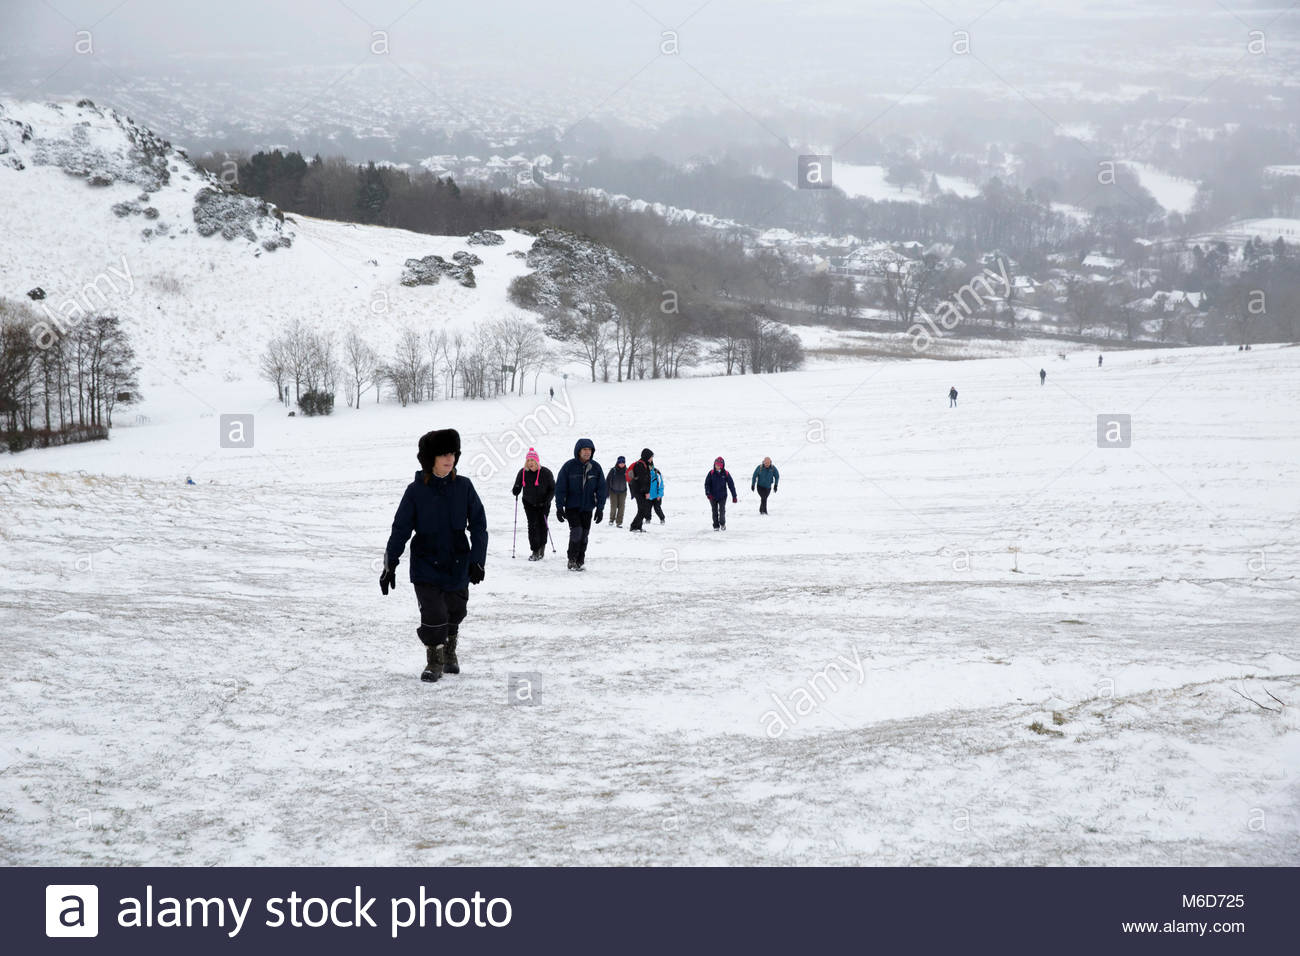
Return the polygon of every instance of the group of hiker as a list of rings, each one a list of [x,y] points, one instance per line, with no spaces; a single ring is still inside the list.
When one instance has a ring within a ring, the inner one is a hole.
[[[395,515],[385,552],[380,584],[383,596],[396,586],[396,569],[412,533],[410,579],[416,592],[421,622],[416,634],[425,647],[427,664],[420,677],[430,682],[460,671],[457,650],[459,626],[466,616],[468,586],[484,580],[488,533],[483,505],[470,479],[455,472],[461,455],[460,436],[453,428],[428,432],[419,439],[417,455],[421,468],[407,487]],[[530,447],[511,491],[524,508],[531,562],[543,559],[550,531],[548,521],[553,502],[557,520],[569,528],[567,555],[569,571],[584,571],[591,526],[603,523],[608,502],[611,526],[622,528],[629,494],[635,507],[629,531],[643,533],[656,515],[662,523],[667,522],[662,506],[666,482],[647,447],[630,467],[622,455],[607,474],[594,458],[595,446],[590,438],[579,438],[571,458],[554,474],[542,464],[538,452]],[[727,497],[738,503],[737,487],[722,457],[717,457],[705,478],[705,493],[710,505],[714,530],[725,530]],[[760,495],[760,514],[767,515],[768,496],[778,489],[780,475],[771,458],[766,456],[751,476],[751,489]]]
[[[957,403],[958,392],[955,386],[951,386],[948,395],[950,402],[950,407],[956,407]],[[1045,385],[1047,373],[1044,367],[1039,369],[1040,386]],[[1103,355],[1099,354],[1097,362],[1099,368],[1103,366]],[[1065,358],[1064,352],[1059,357]]]
[[[547,523],[553,501],[557,520],[569,525],[568,570],[583,571],[591,524],[602,524],[608,503],[610,527],[623,528],[628,510],[628,497],[633,501],[629,532],[643,534],[656,516],[661,524],[667,523],[663,505],[666,481],[655,463],[652,449],[643,448],[638,459],[630,466],[621,454],[607,473],[594,458],[595,446],[590,439],[582,438],[575,444],[573,457],[555,475],[541,465],[538,453],[530,447],[524,465],[516,475],[511,493],[523,504],[531,561],[543,560],[550,531]],[[735,482],[719,456],[705,479],[705,493],[710,504],[714,531],[726,529],[726,499],[729,492],[733,503],[738,501]],[[766,456],[751,477],[751,489],[760,495],[760,514],[766,515],[768,496],[779,487],[779,471]]]

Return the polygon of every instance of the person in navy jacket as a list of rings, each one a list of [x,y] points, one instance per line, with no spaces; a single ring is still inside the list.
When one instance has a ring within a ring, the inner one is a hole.
[[[575,443],[574,456],[561,467],[556,477],[554,497],[558,521],[569,523],[568,569],[574,571],[585,571],[585,556],[594,510],[594,520],[598,525],[603,519],[603,511],[607,496],[607,481],[602,467],[594,459],[595,446],[591,439],[581,438]]]
[[[705,476],[705,487],[706,495],[711,504],[714,530],[726,530],[726,500],[728,489],[734,504],[738,499],[734,481],[725,467],[725,460],[719,456],[714,463],[713,469]]]
[[[460,436],[453,428],[427,432],[419,440],[417,458],[422,468],[407,487],[396,512],[386,550],[380,585],[383,596],[396,586],[396,568],[413,532],[409,578],[415,587],[421,622],[416,634],[426,647],[427,665],[420,678],[428,683],[439,680],[443,673],[459,674],[457,653],[458,629],[466,614],[469,584],[479,584],[484,580],[488,538],[485,510],[470,479],[455,472],[461,453]]]

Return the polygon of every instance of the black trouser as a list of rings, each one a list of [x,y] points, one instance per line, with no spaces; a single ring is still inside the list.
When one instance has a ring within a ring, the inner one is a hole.
[[[769,487],[758,486],[757,490],[760,497],[760,513],[767,514],[767,501],[771,488]]]
[[[725,513],[726,509],[726,501],[725,497],[717,497],[712,500],[712,510],[713,526],[715,529],[725,525],[726,517]]]
[[[655,514],[658,516],[661,521],[666,520],[661,506],[662,498],[657,498],[655,499],[651,499],[651,505]]]
[[[524,509],[527,520],[528,538],[531,552],[544,550],[547,540],[547,527],[546,520],[549,508],[524,502]]]
[[[634,497],[637,508],[636,515],[633,520],[630,527],[632,531],[640,530],[645,521],[650,517],[651,512],[651,508],[647,494],[635,494]]]
[[[582,565],[585,561],[585,556],[592,520],[593,512],[588,510],[573,508],[567,508],[566,513],[566,519],[569,525],[570,533],[568,549],[568,559]]]
[[[468,589],[453,591],[445,590],[436,585],[416,583],[414,587],[420,611],[421,624],[417,631],[420,640],[427,646],[434,646],[445,643],[448,636],[457,636],[459,624],[464,620],[467,612]]]

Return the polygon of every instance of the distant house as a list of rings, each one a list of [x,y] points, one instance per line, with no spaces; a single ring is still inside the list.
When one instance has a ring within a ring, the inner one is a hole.
[[[887,243],[875,242],[863,245],[843,256],[829,258],[831,274],[850,276],[867,276],[878,275],[883,267],[887,265],[905,263],[915,261],[891,248]]]
[[[1089,253],[1083,260],[1081,264],[1082,268],[1099,272],[1112,273],[1119,271],[1124,265],[1124,260],[1093,253]]]
[[[1136,299],[1126,303],[1126,307],[1143,314],[1157,315],[1180,314],[1203,311],[1207,304],[1206,294],[1202,292],[1193,293],[1178,290],[1158,291],[1147,297]]]

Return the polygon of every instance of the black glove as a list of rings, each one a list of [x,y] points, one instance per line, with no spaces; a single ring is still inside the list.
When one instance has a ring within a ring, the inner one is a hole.
[[[772,493],[776,493],[778,487],[774,485],[771,490]]]
[[[516,497],[518,497],[520,493],[521,489],[516,487],[516,488],[512,489],[512,494]]]
[[[381,594],[386,596],[390,588],[395,589],[396,584],[395,569],[387,568],[381,574],[380,580]]]
[[[594,514],[594,519],[595,523],[600,524],[603,520],[603,510],[599,510]]]
[[[469,577],[470,583],[476,585],[482,582],[485,576],[485,569],[481,564],[475,563],[470,565],[469,572]]]
[[[563,523],[566,521],[565,514],[563,510],[557,509],[556,517],[558,522]]]

